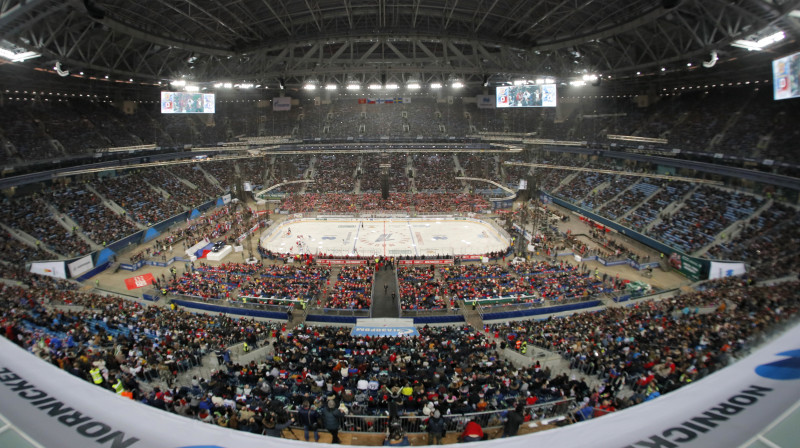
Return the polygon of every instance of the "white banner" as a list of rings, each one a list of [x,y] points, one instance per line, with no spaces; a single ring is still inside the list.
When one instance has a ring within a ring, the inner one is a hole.
[[[291,108],[291,97],[276,97],[272,99],[273,105],[273,111],[289,111]]]
[[[243,190],[246,191],[252,191],[252,186],[251,182],[244,182],[243,185]]]
[[[30,271],[32,273],[49,276],[62,279],[66,279],[67,278],[65,270],[65,263],[60,261],[55,261],[51,262],[34,262],[31,264]]]
[[[222,196],[223,204],[227,204],[231,202],[232,197],[233,196],[229,193]]]
[[[92,261],[91,255],[87,255],[67,265],[71,278],[77,277],[90,270],[94,267]]]
[[[738,447],[767,428],[800,400],[800,376],[795,362],[800,332],[800,326],[795,326],[750,356],[722,370],[671,393],[625,410],[573,425],[516,437],[490,440],[476,445],[485,448],[526,448],[534,446],[585,447],[590,439],[593,447]],[[4,338],[0,338],[0,412],[9,422],[41,445],[49,447],[86,447],[164,448],[217,445],[221,447],[271,447],[324,448],[326,444],[271,438],[224,428],[183,417],[129,400],[74,376],[32,355]]]
[[[476,101],[477,107],[481,109],[485,109],[496,108],[496,97],[493,95],[476,95]]]
[[[744,274],[746,270],[744,263],[740,262],[719,262],[713,261],[710,263],[709,274],[709,279],[716,279],[718,278],[735,276]]]

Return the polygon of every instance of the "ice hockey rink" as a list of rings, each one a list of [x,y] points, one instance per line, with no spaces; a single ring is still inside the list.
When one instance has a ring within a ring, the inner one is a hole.
[[[311,218],[287,221],[267,230],[261,239],[261,246],[276,253],[304,254],[319,254],[373,256],[461,255],[486,253],[503,250],[510,245],[509,239],[489,223],[472,219],[420,219],[410,218],[388,219],[332,219],[320,220]]]

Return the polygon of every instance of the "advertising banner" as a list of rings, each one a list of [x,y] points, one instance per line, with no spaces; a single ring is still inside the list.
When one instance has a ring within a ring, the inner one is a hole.
[[[496,97],[493,95],[476,95],[476,102],[478,109],[487,109],[496,108]]]
[[[740,262],[721,262],[711,261],[710,264],[708,279],[714,279],[735,276],[744,274],[746,270],[744,263]]]
[[[32,273],[49,276],[62,279],[66,279],[67,278],[65,270],[64,262],[58,261],[53,262],[35,262],[31,264],[30,271]]]
[[[140,288],[154,283],[154,277],[150,272],[145,274],[141,275],[130,278],[125,279],[125,284],[128,290]]]
[[[317,263],[323,265],[363,265],[367,264],[367,260],[353,260],[331,259],[325,260],[317,260]]]
[[[289,111],[291,108],[291,97],[276,97],[272,99],[273,105],[273,111]]]
[[[90,270],[94,267],[91,255],[88,255],[66,265],[72,278],[77,277]]]
[[[401,265],[430,265],[434,264],[439,265],[448,265],[453,264],[453,259],[432,259],[430,260],[399,260],[397,263]],[[476,256],[478,257],[474,259],[480,259],[480,256]],[[463,259],[467,259],[467,257],[462,257]]]
[[[675,252],[670,255],[669,260],[670,265],[679,271],[691,280],[696,281],[708,279],[708,261]]]

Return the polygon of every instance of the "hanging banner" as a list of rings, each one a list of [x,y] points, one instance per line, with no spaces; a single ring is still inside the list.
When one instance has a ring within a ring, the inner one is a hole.
[[[704,280],[708,278],[708,261],[675,252],[669,256],[669,262],[674,268],[678,270],[691,280],[694,281]]]
[[[741,275],[746,272],[745,264],[741,262],[721,262],[711,261],[710,264],[708,279],[713,279]]]
[[[154,279],[153,274],[149,273],[125,279],[125,283],[128,290],[137,289],[154,283]]]
[[[273,107],[273,111],[289,111],[291,108],[291,97],[276,97],[272,99]]]
[[[91,255],[88,255],[77,260],[72,262],[67,265],[71,278],[77,277],[90,270],[94,267]]]
[[[62,279],[66,279],[67,278],[65,270],[64,262],[57,261],[55,262],[35,262],[31,264],[30,271],[31,273],[49,276]]]
[[[489,109],[496,108],[496,99],[494,95],[476,95],[476,102],[478,109]]]

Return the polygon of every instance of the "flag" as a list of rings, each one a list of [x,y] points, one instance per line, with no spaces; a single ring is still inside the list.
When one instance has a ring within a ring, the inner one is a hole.
[[[358,104],[367,104],[367,99],[365,98],[358,98]]]
[[[403,102],[403,98],[397,97],[395,97],[394,100],[395,104],[396,103],[402,104]]]
[[[367,99],[367,104],[376,104],[376,100],[371,98],[369,99]]]

